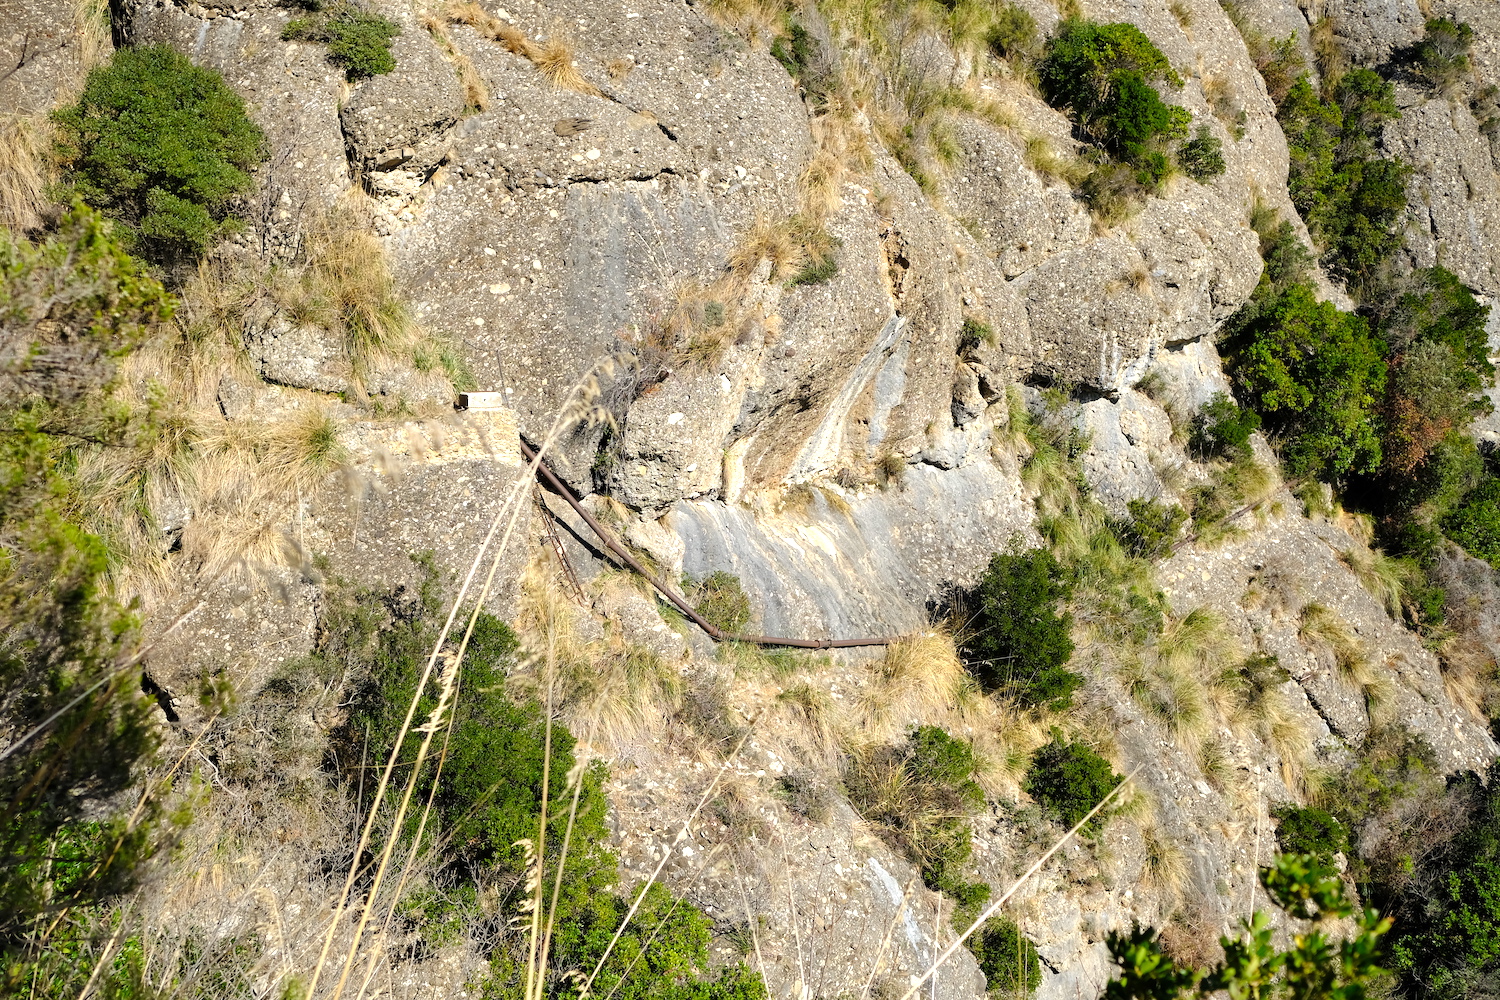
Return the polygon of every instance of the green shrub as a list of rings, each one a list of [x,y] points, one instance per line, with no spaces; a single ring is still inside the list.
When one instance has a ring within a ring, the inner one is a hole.
[[[1302,918],[1351,920],[1353,933],[1334,945],[1319,931],[1294,936],[1287,951],[1279,951],[1273,942],[1280,931],[1263,911],[1241,922],[1238,938],[1223,937],[1224,959],[1214,967],[1201,969],[1181,965],[1164,951],[1156,931],[1136,926],[1130,933],[1110,932],[1106,944],[1119,973],[1104,989],[1105,1000],[1177,1000],[1216,997],[1258,997],[1274,995],[1301,998],[1363,998],[1384,985],[1384,971],[1377,963],[1383,949],[1381,939],[1390,926],[1372,909],[1360,912],[1336,874],[1306,856],[1282,855],[1261,872],[1270,899],[1289,913]]]
[[[1018,554],[995,554],[969,599],[971,614],[961,652],[967,670],[987,689],[1001,691],[1027,705],[1045,705],[1060,711],[1071,704],[1073,691],[1082,684],[1082,676],[1064,669],[1075,648],[1071,637],[1072,615],[1056,613],[1059,604],[1071,597],[1073,584],[1050,551],[1034,549]]]
[[[1438,89],[1450,87],[1468,74],[1471,64],[1469,55],[1473,39],[1473,29],[1466,23],[1441,18],[1426,21],[1424,37],[1413,47],[1412,54],[1417,73]]]
[[[1488,476],[1485,481],[1466,495],[1458,506],[1443,522],[1442,526],[1447,536],[1472,555],[1500,568],[1500,477]]]
[[[990,24],[986,39],[994,52],[1003,58],[1027,64],[1035,59],[1040,49],[1040,41],[1036,21],[1028,11],[1013,3],[1003,3],[996,12]]]
[[[143,693],[140,669],[127,669],[138,642],[137,616],[112,596],[113,551],[107,540],[89,530],[90,495],[77,473],[82,461],[142,462],[134,442],[147,438],[136,419],[109,401],[115,359],[140,342],[148,328],[172,315],[172,299],[113,238],[110,224],[89,208],[77,204],[35,245],[0,228],[0,385],[0,702],[4,705],[5,755],[0,767],[0,994],[74,998],[82,993],[109,927],[102,927],[102,910],[135,884],[141,865],[162,847],[174,825],[157,800],[140,798],[142,764],[151,761],[162,729]],[[113,989],[114,972],[105,967],[99,981]]]
[[[972,827],[968,817],[985,802],[982,790],[973,779],[979,763],[969,742],[954,738],[937,726],[914,727],[904,744],[879,749],[854,759],[844,779],[853,805],[865,818],[875,824],[890,843],[917,864],[928,887],[947,893],[957,901],[961,910],[976,913],[988,898],[989,886],[965,880],[961,870],[972,854]]]
[[[513,697],[505,676],[517,657],[517,642],[508,627],[488,614],[480,614],[466,655],[446,746],[443,779],[436,792],[437,829],[426,832],[440,865],[433,887],[408,901],[408,912],[422,918],[416,931],[452,937],[455,921],[490,941],[490,978],[481,984],[480,995],[511,1000],[520,996],[527,954],[526,934],[512,923],[524,913],[517,887],[529,874],[527,844],[537,842],[545,796],[550,805],[541,876],[546,887],[562,872],[549,968],[593,970],[633,901],[612,891],[619,881],[618,859],[610,848],[603,783],[608,773],[600,761],[582,770],[577,813],[569,817],[576,742],[567,729],[547,719],[539,704]],[[339,756],[351,785],[370,798],[374,782],[358,780],[362,759],[386,760],[436,636],[442,605],[429,561],[425,583],[414,592],[401,587],[385,594],[359,590],[328,595],[315,654],[360,679],[341,738]],[[683,996],[733,1000],[766,1000],[761,979],[738,964],[711,974],[708,961],[709,921],[701,912],[654,884],[594,984],[604,992],[637,1000],[677,1000]],[[418,725],[437,707],[436,681],[420,697],[415,718]],[[411,731],[398,759],[413,762],[423,733]],[[433,780],[431,770],[418,778],[418,802],[426,798]],[[417,821],[411,818],[397,836],[413,837]],[[478,905],[486,894],[504,902]],[[405,781],[404,762],[393,780]],[[570,827],[566,857],[560,847]]]
[[[1276,835],[1278,847],[1282,853],[1312,855],[1325,865],[1332,865],[1334,853],[1349,851],[1350,845],[1347,828],[1338,819],[1323,809],[1283,804],[1271,809],[1272,816],[1278,820]]]
[[[1351,292],[1361,296],[1372,290],[1382,265],[1401,245],[1398,223],[1406,209],[1405,185],[1409,167],[1376,156],[1376,144],[1383,124],[1399,116],[1391,84],[1369,69],[1355,69],[1340,78],[1330,99],[1321,98],[1305,76],[1295,84],[1277,114],[1288,141],[1290,156],[1289,193],[1313,234],[1326,250],[1326,261],[1333,273],[1349,284]]]
[[[1053,739],[1034,753],[1023,786],[1030,796],[1053,813],[1070,828],[1081,820],[1123,780],[1103,758],[1083,744],[1066,742],[1057,734]],[[1097,830],[1102,824],[1103,812],[1093,818],[1085,828],[1089,831]]]
[[[1152,84],[1159,82],[1181,88],[1182,80],[1164,56],[1137,27],[1123,23],[1101,25],[1077,18],[1064,21],[1049,41],[1039,74],[1043,95],[1052,106],[1067,109],[1085,135],[1136,170],[1136,182],[1153,191],[1170,172],[1170,162],[1161,150],[1165,143],[1186,137],[1190,114],[1185,108],[1164,103]]]
[[[1196,181],[1205,182],[1224,173],[1226,166],[1222,153],[1222,141],[1212,134],[1207,126],[1200,126],[1192,139],[1182,145],[1177,154],[1177,161],[1183,172]]]
[[[68,179],[83,199],[123,223],[135,249],[166,262],[202,254],[233,222],[234,201],[252,188],[249,169],[264,157],[264,134],[247,116],[244,104],[216,72],[193,66],[185,57],[165,46],[118,49],[110,63],[91,71],[77,104],[54,113]]]
[[[983,345],[993,346],[996,342],[996,334],[991,326],[973,317],[965,317],[959,334],[958,349],[960,354],[970,353]]]
[[[1217,393],[1206,403],[1193,422],[1189,444],[1200,457],[1232,456],[1237,457],[1250,454],[1249,436],[1260,428],[1261,418],[1252,410],[1238,406],[1225,393]]]
[[[801,77],[811,63],[817,51],[816,42],[803,25],[790,17],[786,22],[784,31],[772,44],[770,50],[773,57],[777,59],[794,79]]]
[[[1177,537],[1188,516],[1181,506],[1176,504],[1167,505],[1156,499],[1135,499],[1127,502],[1128,518],[1112,523],[1115,533],[1131,556],[1148,560],[1155,559],[1165,554]]]
[[[1270,304],[1230,345],[1230,366],[1240,397],[1256,410],[1272,434],[1279,437],[1282,455],[1293,475],[1336,479],[1350,473],[1372,472],[1380,465],[1381,451],[1374,410],[1385,389],[1386,375],[1383,344],[1371,336],[1364,319],[1317,300],[1311,287],[1296,284]]]
[[[752,614],[749,598],[743,589],[738,576],[725,571],[715,571],[700,582],[689,581],[688,589],[694,601],[694,610],[707,621],[724,633],[737,634],[750,623]]]
[[[380,16],[367,12],[349,0],[336,0],[325,6],[320,4],[310,15],[293,19],[286,24],[281,35],[282,39],[324,43],[327,47],[329,60],[344,69],[347,78],[352,80],[387,74],[395,69],[395,61],[390,50],[391,41],[401,32],[400,26]]]
[[[1039,958],[1033,943],[1022,934],[1014,921],[1006,917],[999,916],[990,918],[971,938],[968,944],[986,978],[987,991],[993,996],[1007,1000],[1021,1000],[1032,995],[1040,984],[1041,974]]]
[[[820,284],[828,282],[837,275],[839,269],[836,252],[841,243],[837,238],[826,235],[823,246],[815,248],[815,252],[810,252],[808,262],[796,274],[790,278],[788,284],[792,286],[808,284]]]

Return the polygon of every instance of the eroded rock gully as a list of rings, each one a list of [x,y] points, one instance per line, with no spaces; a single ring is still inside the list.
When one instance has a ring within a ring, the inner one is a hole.
[[[510,410],[427,422],[368,421],[347,426],[356,500],[335,484],[300,507],[286,529],[363,581],[409,577],[408,553],[425,549],[456,572],[521,470],[507,433],[541,440],[581,383],[593,382],[617,426],[578,424],[555,447],[554,467],[672,577],[726,570],[741,578],[762,632],[836,637],[923,629],[954,587],[972,583],[994,550],[1037,541],[1033,490],[1020,478],[1027,447],[1010,426],[1015,399],[1043,407],[1036,385],[1075,387],[1060,416],[1089,435],[1081,466],[1108,509],[1172,493],[1189,461],[1164,405],[1134,388],[1153,369],[1189,411],[1226,386],[1212,334],[1253,291],[1262,269],[1248,213],[1257,201],[1297,219],[1286,194],[1287,147],[1265,87],[1235,27],[1215,0],[1082,0],[1087,17],[1136,23],[1187,77],[1176,99],[1223,141],[1227,171],[1206,186],[1179,178],[1127,223],[1102,232],[1066,184],[1028,167],[1028,137],[1044,136],[1059,152],[1076,146],[1067,119],[1021,88],[995,86],[1018,124],[960,121],[954,167],[927,193],[872,139],[869,165],[845,172],[825,224],[838,241],[838,271],[824,284],[788,284],[763,263],[739,273],[728,310],[737,324],[714,349],[642,361],[666,317],[685,302],[711,299],[757,221],[790,218],[819,143],[798,88],[774,57],[688,0],[521,0],[502,14],[534,39],[565,34],[590,92],[553,87],[530,62],[464,24],[446,24],[447,53],[413,4],[369,3],[400,24],[394,74],[348,85],[317,46],[280,40],[290,10],[266,1],[125,0],[114,12],[120,42],[169,44],[227,76],[267,132],[273,155],[261,175],[283,206],[327,206],[356,186],[371,192],[396,279],[424,325],[458,338],[478,388],[502,392]],[[877,982],[900,988],[952,934],[942,902],[842,799],[823,823],[793,814],[774,792],[789,768],[834,768],[833,757],[777,710],[779,681],[731,670],[700,636],[670,633],[651,601],[607,585],[577,627],[622,632],[679,663],[690,684],[718,678],[738,715],[771,719],[728,768],[739,818],[696,827],[663,876],[726,929],[759,918],[759,949],[773,997],[858,995],[887,928],[894,928]],[[1042,1000],[1095,996],[1110,974],[1102,942],[1107,931],[1184,914],[1213,931],[1246,914],[1257,859],[1272,851],[1270,805],[1296,796],[1276,748],[1240,730],[1217,731],[1231,777],[1211,776],[1101,667],[1084,697],[1121,771],[1138,766],[1155,826],[1187,859],[1181,886],[1149,879],[1141,822],[1118,819],[1022,888],[1014,911],[1044,959]],[[1281,694],[1321,750],[1356,743],[1369,728],[1371,707],[1299,633],[1294,608],[1246,603],[1247,587],[1274,574],[1284,601],[1315,599],[1347,621],[1391,686],[1383,707],[1426,736],[1449,769],[1482,768],[1498,751],[1483,724],[1447,697],[1438,661],[1364,590],[1338,555],[1356,541],[1283,492],[1269,514],[1220,547],[1184,547],[1157,568],[1174,613],[1212,608],[1244,646],[1276,654],[1291,674]],[[1500,183],[1494,151],[1466,106],[1405,89],[1384,146],[1413,166],[1406,254],[1418,267],[1442,262],[1490,301],[1500,297]],[[152,674],[165,689],[223,660],[247,690],[311,645],[318,590],[311,578],[290,573],[279,591],[217,594],[155,654]],[[646,725],[594,747],[612,763],[612,817],[628,881],[651,870],[720,764],[683,751],[665,727]],[[1347,45],[1375,60],[1410,42],[1423,21],[1416,0],[1329,1]],[[269,321],[250,346],[266,379],[336,393],[338,378],[321,369],[317,331]],[[1000,887],[1036,852],[1035,830],[1006,805],[978,820],[972,873]],[[1500,8],[1484,0],[1437,0],[1429,6],[1473,24],[1478,74],[1500,84]],[[818,664],[799,678],[835,704],[853,704],[876,682],[852,654]],[[1246,0],[1241,12],[1268,34],[1309,42],[1306,16],[1292,0]],[[53,59],[0,82],[0,105],[24,110],[48,105]],[[14,51],[25,31],[60,31],[50,4],[6,0],[0,49]],[[961,951],[932,987],[936,998],[976,997],[984,988],[974,960]],[[582,527],[556,504],[570,557],[586,578],[608,568]],[[484,111],[467,106],[454,61],[467,61],[489,95]],[[1046,0],[1019,0],[1046,31],[1059,17]],[[1208,81],[1244,115],[1226,122],[1204,91]],[[966,317],[994,331],[982,344],[960,344]],[[433,972],[436,995],[456,995],[462,982]],[[265,405],[266,394],[244,391],[235,412]],[[530,520],[520,550],[541,544]],[[266,227],[296,225],[270,211]]]

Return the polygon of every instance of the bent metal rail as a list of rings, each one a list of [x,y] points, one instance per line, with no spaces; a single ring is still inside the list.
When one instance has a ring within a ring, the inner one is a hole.
[[[804,639],[783,637],[743,635],[723,632],[702,617],[683,598],[652,573],[593,516],[578,502],[573,493],[523,439],[520,443],[521,452],[527,461],[535,464],[541,478],[572,508],[612,554],[645,579],[666,599],[716,641],[731,641],[765,645],[820,649],[890,645],[900,640],[900,636],[850,639]]]

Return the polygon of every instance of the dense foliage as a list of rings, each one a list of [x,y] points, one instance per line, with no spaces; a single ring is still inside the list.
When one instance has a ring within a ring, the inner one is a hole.
[[[249,171],[264,155],[264,133],[248,118],[244,103],[217,73],[194,66],[187,58],[166,46],[119,49],[109,63],[91,71],[77,104],[56,112],[62,155],[71,183],[84,200],[121,222],[132,250],[169,265],[201,255],[233,222],[236,200],[251,189]]]
[[[1376,143],[1382,124],[1398,116],[1392,85],[1370,69],[1356,69],[1344,75],[1326,98],[1317,92],[1306,76],[1299,80],[1279,107],[1278,118],[1287,137],[1290,154],[1289,193],[1314,236],[1326,250],[1325,260],[1331,272],[1361,297],[1373,291],[1381,267],[1401,245],[1397,224],[1406,208],[1405,184],[1410,168],[1377,155]]]
[[[1130,933],[1111,932],[1106,943],[1120,971],[1104,990],[1105,1000],[1177,1000],[1184,997],[1229,996],[1233,998],[1283,996],[1305,1000],[1362,1000],[1384,974],[1379,964],[1383,936],[1390,930],[1390,921],[1369,908],[1361,913],[1332,869],[1305,855],[1281,855],[1260,876],[1269,896],[1294,919],[1313,921],[1311,928],[1294,933],[1286,951],[1275,947],[1276,933],[1267,914],[1260,911],[1241,923],[1239,936],[1220,938],[1225,958],[1210,970],[1182,965],[1164,952],[1154,930],[1137,927]],[[1353,932],[1335,941],[1323,930],[1324,920],[1351,919]]]
[[[282,32],[282,39],[320,42],[327,46],[329,60],[344,69],[347,78],[353,80],[391,73],[395,68],[395,60],[390,50],[391,41],[401,32],[400,26],[385,18],[365,10],[351,0],[335,0],[325,3],[320,0],[304,0],[303,5],[310,9],[310,14],[289,20]]]
[[[991,996],[1008,1000],[1024,1000],[1035,992],[1041,981],[1040,963],[1036,949],[1032,942],[1022,934],[1015,922],[1007,917],[997,916],[989,919],[968,941],[968,945],[986,979],[987,990]]]
[[[1026,792],[1070,827],[1079,822],[1123,780],[1102,757],[1081,743],[1071,743],[1054,734],[1053,739],[1034,753],[1024,783]],[[1091,819],[1085,830],[1097,830],[1102,824],[1103,812]]]
[[[456,908],[464,921],[483,921],[480,898],[495,887],[526,879],[541,830],[544,801],[550,803],[540,872],[546,887],[562,874],[555,912],[549,996],[572,996],[580,985],[566,974],[571,969],[593,970],[633,900],[615,893],[619,861],[608,845],[601,763],[581,770],[576,813],[572,808],[575,739],[564,727],[550,722],[535,702],[512,697],[505,678],[518,646],[507,625],[481,613],[461,672],[442,778],[436,787],[437,829],[426,830],[442,862],[434,890],[438,903],[421,902],[414,931],[441,925],[446,912]],[[388,757],[435,638],[439,598],[432,574],[416,593],[402,588],[383,594],[359,590],[330,604],[316,657],[334,660],[367,677],[352,704],[341,755],[353,786],[370,793],[372,782],[358,782],[355,772],[366,750],[375,761]],[[709,923],[702,913],[654,886],[596,979],[595,989],[633,1000],[764,1000],[764,984],[741,965],[711,975],[708,970]],[[485,997],[506,998],[521,995],[526,963],[524,942],[507,935],[494,945]],[[419,698],[416,719],[426,719],[438,705],[440,681]],[[413,761],[422,732],[412,731],[399,759]],[[435,778],[429,772],[418,783],[424,799]],[[402,834],[415,836],[415,821]]]
[[[1072,593],[1072,582],[1051,552],[1041,548],[1015,554],[996,553],[968,600],[970,615],[961,652],[966,668],[988,689],[1002,691],[1028,705],[1045,705],[1060,710],[1070,705],[1073,692],[1082,682],[1082,676],[1064,669],[1075,647],[1070,635],[1072,621],[1070,613],[1057,614],[1057,609]]]
[[[1272,302],[1237,336],[1229,366],[1241,398],[1259,413],[1267,429],[1280,439],[1283,458],[1293,475],[1338,479],[1352,472],[1372,472],[1379,466],[1382,453],[1375,412],[1386,386],[1385,346],[1371,335],[1365,319],[1317,300],[1310,286],[1294,285]]]
[[[877,749],[855,760],[844,780],[852,802],[866,819],[876,824],[888,841],[919,865],[925,884],[956,899],[962,912],[973,913],[990,896],[987,884],[965,880],[961,870],[972,854],[972,813],[984,804],[983,792],[974,779],[978,764],[972,745],[933,725],[914,728],[902,744]]]
[[[1278,820],[1276,835],[1278,847],[1282,853],[1314,856],[1323,865],[1333,865],[1333,855],[1350,849],[1348,832],[1344,824],[1327,811],[1316,807],[1300,807],[1293,804],[1283,804],[1271,810],[1272,816]]]
[[[111,558],[103,540],[86,530],[78,511],[82,495],[74,474],[80,450],[126,445],[122,416],[105,403],[115,358],[171,313],[172,301],[112,237],[109,223],[82,206],[74,208],[40,245],[14,240],[0,229],[0,590],[0,704],[4,704],[7,754],[0,762],[0,976],[5,987],[76,994],[83,984],[69,981],[68,949],[89,932],[90,907],[130,887],[140,863],[158,848],[159,803],[144,801],[136,812],[122,811],[120,795],[139,781],[138,766],[155,745],[138,667],[131,669],[135,618],[111,597],[105,581]],[[46,947],[29,947],[30,936],[44,931]]]
[[[1182,87],[1182,80],[1159,49],[1136,27],[1127,23],[1100,24],[1077,18],[1064,21],[1049,42],[1038,72],[1043,94],[1052,106],[1068,109],[1082,132],[1114,156],[1134,167],[1141,186],[1157,187],[1172,169],[1166,151],[1170,142],[1186,138],[1191,114],[1184,108],[1163,102],[1154,84]],[[1203,171],[1214,164],[1204,143],[1194,153],[1196,167]]]

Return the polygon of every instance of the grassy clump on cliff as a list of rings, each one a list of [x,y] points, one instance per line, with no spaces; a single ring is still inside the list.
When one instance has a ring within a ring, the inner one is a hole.
[[[109,64],[93,69],[76,104],[54,113],[60,137],[59,152],[71,184],[84,200],[120,222],[131,249],[163,264],[191,259],[203,254],[218,237],[235,226],[236,200],[252,188],[249,170],[264,157],[264,134],[247,116],[244,103],[215,72],[200,68],[167,46],[119,49]]]
[[[347,79],[354,80],[392,73],[396,64],[390,49],[391,42],[401,31],[400,26],[385,18],[367,11],[349,0],[333,0],[327,4],[319,0],[303,0],[303,5],[310,11],[307,15],[291,19],[284,27],[281,36],[285,40],[319,42],[327,46],[329,60],[344,69]]]

